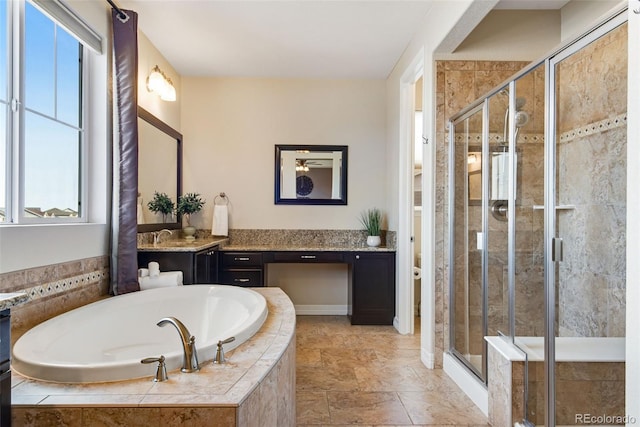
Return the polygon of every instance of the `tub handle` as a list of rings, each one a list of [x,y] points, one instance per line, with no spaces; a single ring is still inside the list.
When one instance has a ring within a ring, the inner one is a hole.
[[[219,345],[230,343],[234,341],[235,339],[236,338],[232,336],[232,337],[226,339],[218,342],[218,346]]]
[[[155,357],[145,358],[141,360],[141,363],[148,364],[158,362],[158,366],[155,378],[152,380],[155,382],[162,382],[168,380],[165,362],[165,358],[162,354],[160,357]]]
[[[215,357],[213,361],[214,364],[222,364],[226,362],[225,356],[224,353],[223,344],[227,344],[233,342],[235,339],[235,337],[230,337],[226,339],[218,341],[217,345],[217,349]]]

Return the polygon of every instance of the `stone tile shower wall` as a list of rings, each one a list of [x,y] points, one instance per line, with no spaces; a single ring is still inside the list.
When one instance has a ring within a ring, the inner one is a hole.
[[[109,256],[102,256],[22,270],[0,274],[0,292],[14,292],[23,291],[29,295],[29,301],[22,306],[11,309],[12,317],[12,324],[11,333],[12,343],[33,326],[67,311],[96,301],[108,295],[109,279]]]
[[[448,141],[447,122],[448,118],[526,66],[527,62],[463,61],[437,61],[436,100],[437,104],[436,133],[436,219],[436,285],[435,294],[436,298],[435,321],[435,363],[436,367],[442,367],[442,353],[449,349],[449,263],[448,184],[449,179],[448,162]],[[481,324],[478,310],[480,305],[471,306],[470,319],[470,326],[475,334],[481,334]],[[478,349],[469,349],[476,354],[482,354]],[[480,268],[478,263],[477,265],[469,268]],[[502,302],[500,302],[500,312],[502,312]],[[477,286],[474,291],[480,291]],[[498,286],[503,287],[501,282]]]
[[[563,211],[558,214],[558,229],[564,241],[564,262],[559,264],[559,335],[564,336],[577,336],[618,337],[625,336],[626,248],[626,180],[627,30],[625,24],[562,62],[558,69],[559,82],[558,159],[559,204],[575,205],[576,209]]]

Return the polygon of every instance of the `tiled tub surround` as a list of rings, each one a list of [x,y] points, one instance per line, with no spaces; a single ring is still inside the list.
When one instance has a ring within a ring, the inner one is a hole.
[[[28,300],[19,306],[11,308],[11,337],[13,343],[25,332],[34,326],[42,322],[72,309],[94,302],[107,296],[109,285],[109,260],[108,256],[102,256],[11,272],[0,274],[0,292],[25,292],[28,296]]]
[[[581,413],[624,417],[625,386],[624,338],[557,338],[556,346],[557,360],[555,367],[556,377],[556,393],[558,404],[556,408],[556,425],[575,425],[580,424],[575,417]],[[488,356],[489,384],[489,421],[493,427],[506,427],[522,420],[524,415],[524,354],[509,344],[505,343],[503,337],[489,337]],[[536,425],[544,424],[544,362],[536,352],[529,352],[528,375],[529,398],[527,403],[528,419]],[[538,349],[543,347],[539,344]]]
[[[289,298],[279,288],[261,288],[256,290],[267,299],[269,315],[261,330],[244,344],[226,354],[228,364],[214,365],[211,360],[201,361],[201,370],[196,373],[186,374],[170,370],[168,382],[153,383],[150,378],[127,381],[81,385],[40,382],[13,375],[13,421],[15,426],[34,425],[94,426],[101,425],[154,426],[258,426],[295,426],[295,313]]]

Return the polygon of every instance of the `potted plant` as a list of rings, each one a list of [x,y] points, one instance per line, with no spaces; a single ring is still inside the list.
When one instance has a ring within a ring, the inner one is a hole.
[[[183,229],[183,232],[187,240],[191,240],[195,239],[194,235],[196,231],[194,227],[190,225],[190,215],[200,211],[204,205],[205,201],[201,199],[200,195],[197,193],[186,193],[178,198],[178,201],[176,211],[185,217],[186,225]]]
[[[162,193],[154,192],[154,196],[152,200],[148,202],[147,206],[151,212],[158,213],[162,214],[163,220],[161,221],[165,224],[167,215],[172,214],[175,208],[175,204],[166,193]]]
[[[360,220],[364,228],[367,233],[367,245],[373,247],[379,246],[381,242],[380,231],[382,215],[379,209],[373,208],[365,211],[361,213]]]

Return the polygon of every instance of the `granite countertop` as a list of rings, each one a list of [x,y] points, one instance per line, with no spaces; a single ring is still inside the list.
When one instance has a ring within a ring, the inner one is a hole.
[[[176,239],[171,239],[165,240],[156,245],[152,244],[144,244],[138,245],[137,250],[143,252],[148,252],[152,251],[157,252],[196,252],[226,243],[229,239],[227,237],[213,236],[203,238],[198,238],[194,240]]]
[[[319,251],[331,251],[335,252],[340,251],[350,252],[355,251],[382,252],[395,252],[395,249],[384,246],[376,247],[371,247],[364,245],[333,246],[329,245],[300,245],[300,246],[285,244],[259,245],[242,244],[231,244],[227,245],[223,245],[220,249],[222,251]]]
[[[10,309],[10,308],[18,306],[28,301],[29,298],[27,293],[23,292],[16,292],[12,293],[0,293],[0,310]]]
[[[296,244],[284,243],[262,244],[229,244],[229,237],[211,236],[210,237],[200,238],[190,241],[183,239],[171,239],[163,241],[157,245],[149,244],[144,244],[138,245],[138,251],[145,252],[196,252],[217,246],[220,246],[219,250],[224,251],[317,251],[338,252],[342,251],[349,252],[359,251],[376,252],[395,252],[394,248],[384,246],[376,247],[370,247],[363,244],[342,245],[324,244]]]

